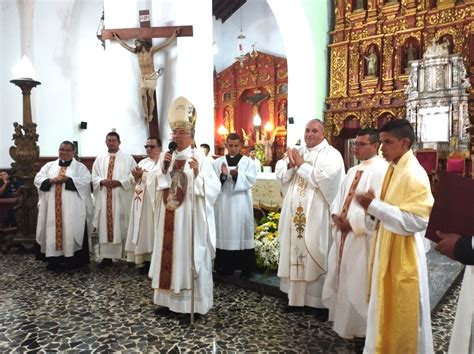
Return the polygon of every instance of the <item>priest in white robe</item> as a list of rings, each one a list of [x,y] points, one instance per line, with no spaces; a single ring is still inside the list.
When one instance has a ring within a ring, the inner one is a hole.
[[[206,314],[213,305],[212,259],[215,255],[216,236],[215,229],[214,205],[220,191],[220,183],[208,159],[192,146],[193,135],[196,113],[193,105],[182,96],[175,100],[170,108],[169,121],[172,131],[172,139],[176,144],[176,150],[165,152],[160,159],[160,166],[156,176],[157,191],[159,192],[155,216],[156,224],[155,242],[149,274],[154,292],[154,303],[158,305],[154,312],[160,316],[172,312],[184,314],[194,312],[198,314]],[[194,298],[192,298],[192,289],[194,289]]]
[[[254,235],[255,229],[253,213],[252,188],[256,180],[256,172],[254,161],[240,153],[242,142],[240,136],[234,132],[227,136],[226,145],[228,154],[214,161],[214,169],[221,182],[221,192],[215,206],[217,242],[216,256],[214,267],[217,272],[222,275],[231,275],[236,270],[241,270],[241,276],[249,276],[256,268],[256,262],[254,246]]]
[[[285,166],[280,169],[278,175],[281,180],[282,187],[286,192],[283,203],[279,225],[280,255],[278,274],[281,280],[279,289],[288,294],[289,304],[289,310],[299,307],[308,306],[316,308],[323,308],[322,297],[323,284],[327,271],[327,257],[330,245],[330,206],[333,202],[345,176],[342,155],[324,139],[324,128],[321,121],[315,119],[309,121],[306,126],[304,136],[306,146],[298,149],[289,147]]]
[[[95,202],[94,226],[97,230],[99,237],[99,255],[102,259],[100,266],[105,267],[112,264],[112,259],[121,259],[125,256],[124,251],[124,245],[126,240],[129,221],[130,209],[133,193],[132,187],[129,178],[131,170],[135,168],[137,164],[132,156],[122,152],[119,148],[121,143],[119,134],[115,132],[109,132],[106,137],[106,143],[108,150],[108,154],[97,157],[93,164],[92,173],[92,179]]]
[[[89,240],[92,229],[91,224],[92,219],[91,176],[86,166],[74,159],[75,147],[70,141],[64,141],[59,148],[59,159],[46,163],[35,176],[34,183],[38,190],[38,216],[36,234],[36,241],[40,246],[40,250],[49,262],[47,269],[52,270],[65,270],[77,268],[89,263]]]
[[[415,139],[415,134],[410,122],[405,119],[394,119],[383,126],[380,130],[381,151],[384,158],[390,162],[378,199],[372,190],[355,196],[356,201],[366,210],[368,215],[367,222],[373,219],[377,231],[374,235],[373,247],[369,264],[368,293],[369,300],[366,337],[364,353],[433,353],[433,346],[431,326],[427,267],[425,253],[424,236],[434,199],[431,193],[431,188],[428,176],[412,152],[411,147]]]
[[[456,313],[449,345],[448,353],[452,354],[463,353],[472,353],[474,350],[474,236],[464,236],[453,233],[443,233],[437,230],[437,236],[442,240],[436,245],[435,249],[442,254],[465,265],[464,275],[458,301]]]
[[[141,160],[135,168],[131,171],[130,182],[134,191],[132,203],[130,211],[130,218],[125,249],[127,253],[127,261],[139,267],[141,274],[147,275],[148,273],[154,241],[154,206],[152,202],[155,198],[156,188],[156,180],[154,177],[159,165],[158,163],[162,146],[161,140],[155,137],[151,137],[146,140],[145,146],[147,157]]]
[[[323,290],[323,302],[329,309],[329,320],[334,322],[332,328],[341,338],[354,339],[355,351],[361,353],[366,332],[367,310],[368,305],[366,299],[368,264],[370,260],[370,253],[374,229],[366,224],[367,212],[352,198],[357,193],[364,193],[372,190],[379,196],[388,163],[378,155],[379,137],[377,130],[370,128],[360,130],[357,134],[354,145],[354,155],[361,163],[349,169],[342,186],[331,208],[331,214],[334,224],[332,229],[333,241],[328,260],[328,273]]]

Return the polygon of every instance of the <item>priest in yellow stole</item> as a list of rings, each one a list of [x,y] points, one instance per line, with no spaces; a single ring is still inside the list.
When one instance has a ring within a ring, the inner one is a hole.
[[[395,353],[433,353],[427,270],[425,254],[424,236],[433,202],[428,176],[410,149],[416,136],[411,125],[406,119],[396,119],[386,124],[380,129],[381,149],[383,156],[390,164],[383,182],[380,199],[376,199],[372,191],[356,196],[357,201],[366,209],[377,231],[369,267],[368,299],[369,303],[365,353]]]

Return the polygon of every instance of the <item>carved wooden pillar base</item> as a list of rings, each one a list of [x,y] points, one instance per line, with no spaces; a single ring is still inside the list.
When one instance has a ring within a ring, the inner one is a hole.
[[[10,155],[15,162],[11,163],[12,169],[12,175],[24,183],[19,189],[20,194],[15,209],[15,216],[18,227],[18,231],[12,238],[9,246],[16,244],[33,244],[35,240],[36,227],[38,210],[37,206],[38,200],[38,192],[33,182],[38,169],[36,163],[39,157],[39,148],[36,143],[38,139],[38,134],[36,134],[36,123],[29,123],[24,126],[14,123],[15,131],[13,135],[15,145],[10,147]]]

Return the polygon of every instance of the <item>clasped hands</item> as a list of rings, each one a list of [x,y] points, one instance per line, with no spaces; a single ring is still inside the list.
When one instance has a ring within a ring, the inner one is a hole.
[[[100,186],[105,186],[107,188],[115,188],[121,186],[121,182],[117,180],[111,180],[105,179],[100,181]]]
[[[137,180],[142,178],[144,172],[148,172],[146,170],[141,168],[142,167],[136,166],[135,168],[131,170],[131,173],[133,177]]]
[[[62,177],[61,175],[50,179],[49,182],[52,184],[58,184],[67,183],[65,182],[70,178],[64,175]]]
[[[343,218],[342,216],[334,214],[331,214],[332,218],[337,229],[338,229],[343,233],[347,233],[353,230],[347,218]]]
[[[288,168],[299,167],[305,162],[303,156],[301,156],[298,150],[299,149],[287,147],[287,154],[289,161]]]
[[[230,170],[230,174],[232,177],[236,177],[238,174],[238,166],[235,167],[235,169],[229,169],[226,163],[222,163],[221,168],[221,173],[226,176],[229,174],[229,170]]]

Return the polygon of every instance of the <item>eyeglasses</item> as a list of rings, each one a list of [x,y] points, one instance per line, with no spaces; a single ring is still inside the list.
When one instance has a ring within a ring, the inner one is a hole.
[[[172,136],[182,135],[186,135],[190,134],[190,131],[183,130],[180,130],[176,131],[172,131]]]
[[[158,147],[155,145],[144,145],[144,148],[147,149],[152,149]]]
[[[355,142],[354,145],[356,147],[362,147],[368,145],[372,145],[373,143],[356,142]]]

